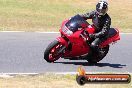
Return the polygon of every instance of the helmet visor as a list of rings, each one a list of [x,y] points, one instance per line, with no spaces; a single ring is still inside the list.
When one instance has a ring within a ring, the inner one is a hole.
[[[98,9],[97,12],[99,15],[105,15],[108,9]]]

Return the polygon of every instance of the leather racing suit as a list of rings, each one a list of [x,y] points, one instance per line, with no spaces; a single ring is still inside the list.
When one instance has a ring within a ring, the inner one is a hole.
[[[107,38],[109,31],[111,23],[111,19],[109,15],[107,13],[104,15],[99,15],[96,11],[92,11],[89,13],[83,14],[81,15],[85,20],[90,19],[92,19],[93,25],[95,28],[95,33],[94,34],[90,34],[90,37],[94,39],[91,44],[91,46],[92,52],[97,53],[99,49],[99,47],[98,47],[101,42],[102,42]]]

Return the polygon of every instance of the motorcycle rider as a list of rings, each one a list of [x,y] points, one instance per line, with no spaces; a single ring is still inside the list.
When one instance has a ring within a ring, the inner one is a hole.
[[[99,53],[99,44],[105,40],[107,38],[111,23],[111,19],[109,15],[107,14],[108,8],[108,3],[106,1],[102,0],[98,2],[96,6],[96,10],[92,11],[89,13],[84,14],[80,15],[86,20],[89,19],[92,19],[93,25],[95,28],[95,33],[93,34],[89,34],[89,37],[93,39],[94,39],[90,45],[91,47],[92,53]]]

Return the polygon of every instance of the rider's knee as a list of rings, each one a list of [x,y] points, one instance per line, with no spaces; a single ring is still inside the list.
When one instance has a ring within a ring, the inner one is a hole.
[[[98,45],[96,43],[92,42],[91,45],[93,47],[97,47]]]

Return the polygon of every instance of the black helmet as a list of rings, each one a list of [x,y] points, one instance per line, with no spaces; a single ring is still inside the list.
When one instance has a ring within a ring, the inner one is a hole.
[[[103,1],[99,1],[96,6],[96,10],[99,15],[105,15],[107,13],[108,9],[108,3],[102,0]]]

